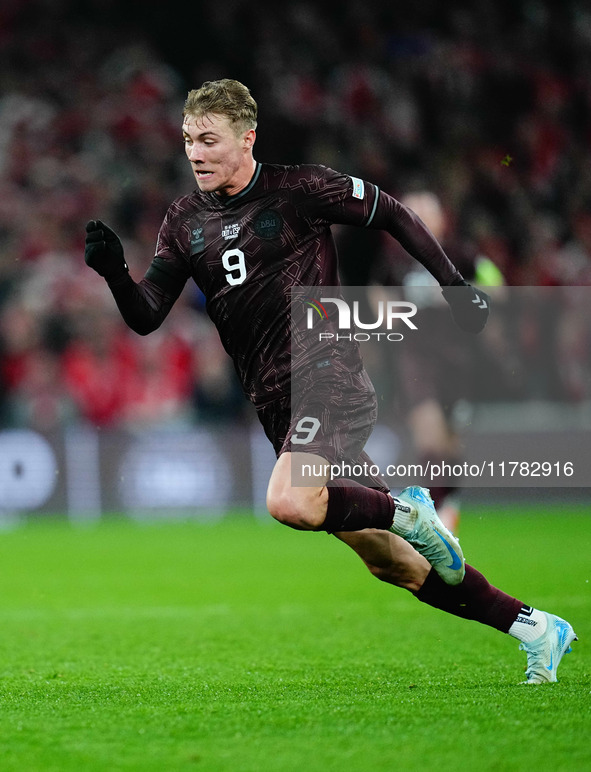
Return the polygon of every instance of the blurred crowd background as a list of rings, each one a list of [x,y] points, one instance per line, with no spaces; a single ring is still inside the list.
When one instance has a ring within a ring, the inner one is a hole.
[[[260,106],[256,160],[280,163],[319,162],[372,181],[397,198],[419,190],[434,191],[445,207],[447,237],[464,242],[494,263],[508,285],[591,285],[591,10],[587,2],[534,0],[408,3],[343,1],[278,3],[229,0],[223,3],[122,3],[115,0],[4,0],[0,5],[0,427],[26,426],[47,432],[78,420],[102,427],[252,420],[229,363],[206,316],[198,289],[188,286],[161,331],[143,339],[124,326],[104,282],[84,265],[84,227],[87,219],[102,218],[121,235],[132,275],[139,280],[152,260],[159,225],[170,202],[194,187],[180,137],[182,104],[188,90],[211,78],[234,77],[247,83]],[[585,299],[567,312],[568,383],[551,378],[542,398],[580,400],[591,398],[589,304]],[[366,267],[395,258],[396,244],[376,233],[354,234],[343,228],[336,233],[352,285],[372,278]],[[549,346],[523,327],[523,346]]]

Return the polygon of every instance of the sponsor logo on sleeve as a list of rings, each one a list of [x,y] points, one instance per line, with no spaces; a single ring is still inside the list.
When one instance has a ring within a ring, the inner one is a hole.
[[[356,177],[351,177],[353,184],[353,188],[352,197],[359,199],[363,199],[365,194],[364,187],[364,181]]]

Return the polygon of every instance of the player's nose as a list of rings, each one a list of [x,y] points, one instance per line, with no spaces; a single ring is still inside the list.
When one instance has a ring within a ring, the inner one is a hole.
[[[190,148],[188,153],[188,157],[191,162],[201,162],[204,160],[203,155],[203,149],[201,148],[195,143]]]

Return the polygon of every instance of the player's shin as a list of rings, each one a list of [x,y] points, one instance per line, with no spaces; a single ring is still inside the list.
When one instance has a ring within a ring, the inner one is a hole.
[[[524,604],[519,600],[503,592],[489,583],[485,577],[470,565],[466,564],[465,576],[461,584],[453,586],[445,583],[435,570],[431,570],[421,588],[414,594],[420,601],[451,614],[485,624],[507,633],[517,618]]]

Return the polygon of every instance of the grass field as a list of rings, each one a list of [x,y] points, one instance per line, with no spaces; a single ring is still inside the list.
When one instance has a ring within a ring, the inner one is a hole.
[[[523,600],[566,617],[580,634],[573,653],[563,660],[557,684],[534,687],[519,686],[526,660],[516,641],[481,625],[450,617],[416,602],[409,594],[376,581],[345,546],[325,534],[307,534],[242,518],[215,525],[169,524],[142,526],[115,519],[86,530],[62,524],[31,524],[0,535],[0,771],[5,772],[92,770],[279,772],[355,772],[444,769],[589,771],[591,762],[591,515],[574,507],[560,516],[537,510],[515,516],[506,511],[469,511],[462,520],[461,537],[467,558],[499,586]]]

